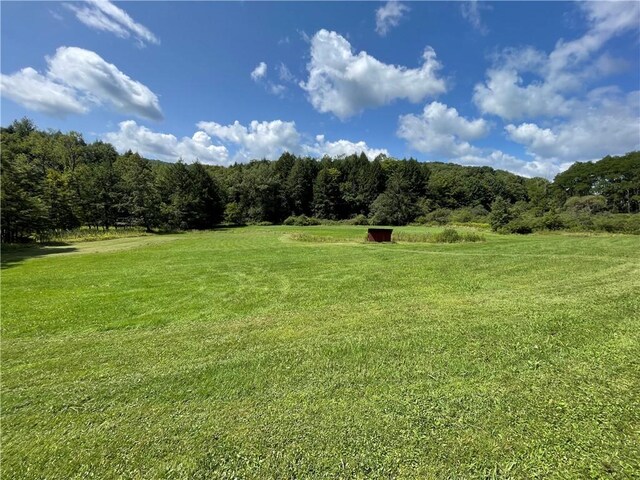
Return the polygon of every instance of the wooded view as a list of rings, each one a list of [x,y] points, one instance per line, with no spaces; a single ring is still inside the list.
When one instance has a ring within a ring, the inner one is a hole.
[[[104,229],[137,226],[150,230],[208,229],[223,222],[230,224],[280,223],[302,225],[329,220],[357,224],[405,225],[413,222],[427,224],[468,223],[490,223],[494,230],[526,234],[539,230],[571,230],[640,233],[640,216],[632,216],[640,210],[640,151],[617,157],[606,157],[597,162],[576,163],[550,181],[543,178],[527,178],[489,167],[467,167],[445,163],[421,163],[414,159],[399,160],[382,156],[369,160],[364,153],[337,158],[302,158],[285,152],[275,161],[261,160],[224,167],[182,162],[168,163],[148,160],[130,151],[120,155],[112,145],[99,141],[87,144],[77,132],[41,131],[27,118],[0,130],[2,148],[2,242],[47,238],[53,233],[85,226]]]

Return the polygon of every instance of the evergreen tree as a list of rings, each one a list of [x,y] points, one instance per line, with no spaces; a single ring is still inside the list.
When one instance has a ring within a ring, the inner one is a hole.
[[[313,209],[314,215],[320,218],[333,219],[338,219],[342,209],[342,198],[340,188],[340,173],[338,169],[331,167],[325,167],[320,170],[315,181],[313,190],[314,194],[313,201]]]

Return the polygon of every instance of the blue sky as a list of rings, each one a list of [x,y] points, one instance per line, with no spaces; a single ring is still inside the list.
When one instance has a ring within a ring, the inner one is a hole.
[[[551,177],[575,161],[591,160],[640,148],[640,3],[636,2],[194,2],[1,2],[2,125],[27,115],[40,127],[80,131],[89,142],[98,139],[110,141],[120,150],[131,148],[150,158],[224,164],[256,158],[277,158],[283,150],[316,157],[365,151],[371,158],[377,154],[493,166],[529,176]]]

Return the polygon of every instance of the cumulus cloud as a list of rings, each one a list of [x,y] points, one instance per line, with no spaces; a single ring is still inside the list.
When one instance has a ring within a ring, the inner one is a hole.
[[[629,151],[640,149],[640,92],[636,91],[623,96],[613,89],[604,89],[591,91],[585,103],[578,106],[569,119],[543,128],[535,123],[510,124],[505,127],[508,137],[513,141],[525,146],[529,154],[538,159],[557,159],[563,161],[591,160],[610,154],[622,154]]]
[[[185,161],[192,162],[198,160],[204,163],[217,164],[225,164],[228,160],[228,152],[225,146],[213,144],[209,135],[203,131],[196,131],[192,137],[184,137],[180,139],[171,134],[154,132],[148,128],[138,124],[133,120],[128,120],[119,123],[119,131],[106,133],[103,137],[105,141],[112,143],[117,150],[121,152],[129,150],[140,153],[144,157],[173,162],[181,158]]]
[[[268,67],[265,62],[260,62],[251,73],[251,77],[253,81],[262,85],[268,93],[278,96],[283,96],[287,88],[285,85],[271,81],[267,77]],[[291,80],[292,76],[285,65],[281,63],[278,68],[279,76],[281,80]]]
[[[48,69],[45,76],[30,68],[26,68],[12,75],[2,75],[2,95],[15,101],[30,109],[40,111],[52,115],[62,116],[72,113],[87,113],[91,106],[106,104],[121,113],[156,120],[163,118],[157,97],[148,87],[124,74],[114,65],[107,62],[94,52],[76,47],[59,47],[53,57],[47,57]]]
[[[326,141],[324,135],[317,135],[313,143],[306,143],[302,141],[303,136],[297,131],[295,123],[280,120],[266,121],[252,121],[246,126],[237,121],[228,125],[202,121],[197,124],[198,130],[190,137],[177,138],[174,134],[156,132],[131,120],[120,122],[118,131],[106,133],[101,138],[111,143],[121,152],[131,149],[138,152],[145,157],[167,161],[176,161],[179,157],[188,162],[198,161],[211,164],[226,164],[264,158],[276,159],[285,151],[296,154],[320,157],[325,155],[338,156],[364,152],[371,159],[381,154],[388,154],[386,149],[370,148],[365,141],[352,142],[348,140]]]
[[[137,116],[160,121],[163,117],[157,96],[147,87],[141,83],[132,79],[121,71],[114,65],[107,62],[94,52],[76,47],[60,47],[52,58],[47,59],[49,66],[48,76],[55,80],[77,90],[83,92],[98,103],[109,104],[120,113],[133,114]]]
[[[385,149],[378,149],[369,147],[366,142],[362,141],[357,142],[353,142],[341,139],[334,142],[330,142],[326,140],[324,135],[317,135],[314,143],[310,145],[303,145],[304,154],[316,157],[322,157],[326,155],[333,157],[337,157],[355,154],[365,153],[368,159],[372,160],[382,154],[388,156],[388,151]]]
[[[445,160],[464,165],[475,166],[489,166],[493,168],[505,170],[528,177],[540,176],[551,178],[569,166],[571,162],[564,162],[556,158],[548,158],[522,159],[495,149],[480,148],[470,143],[487,135],[490,129],[489,123],[482,118],[468,119],[460,115],[456,109],[438,102],[433,102],[426,105],[421,115],[411,114],[400,116],[397,135],[407,141],[409,147],[419,152],[438,156]]]
[[[395,0],[390,0],[384,5],[376,10],[376,31],[380,36],[385,36],[391,28],[397,26],[405,13],[409,11],[409,7]]]
[[[69,3],[64,5],[74,12],[78,20],[87,26],[93,29],[109,32],[120,38],[135,38],[141,46],[147,43],[159,45],[160,40],[145,26],[136,22],[123,10],[107,0],[91,0],[83,4]]]
[[[74,90],[64,85],[56,83],[49,78],[42,75],[32,68],[27,67],[11,75],[0,75],[0,91],[2,95],[32,110],[39,111],[49,115],[63,117],[69,114],[82,114],[87,112],[88,108],[79,101]]]
[[[300,136],[295,127],[295,122],[287,122],[280,120],[258,122],[254,120],[246,127],[237,121],[229,125],[222,125],[215,122],[208,122],[202,121],[197,124],[198,128],[226,143],[238,147],[235,160],[257,159],[262,158],[275,159],[284,151],[297,151],[299,147]]]
[[[411,69],[401,66],[385,64],[364,52],[354,54],[349,42],[341,35],[323,29],[316,33],[311,42],[311,60],[307,67],[309,74],[307,81],[299,84],[307,93],[312,104],[316,110],[324,113],[331,112],[343,120],[369,107],[376,107],[388,104],[397,99],[407,99],[415,104],[428,96],[443,93],[446,89],[445,81],[437,76],[441,64],[437,61],[435,51],[430,47],[426,47],[422,55],[423,63],[420,68]]]
[[[566,116],[575,110],[576,97],[571,95],[582,89],[585,82],[619,70],[622,64],[606,54],[598,56],[597,52],[613,37],[631,30],[640,23],[640,2],[584,2],[579,5],[587,19],[589,30],[581,37],[571,41],[559,40],[549,55],[529,47],[521,49],[511,49],[498,56],[493,67],[488,70],[486,82],[475,85],[474,101],[483,113],[491,113],[508,120],[513,120],[543,116]],[[526,72],[535,78],[526,84],[523,78]]]
[[[255,81],[257,81],[265,76],[267,72],[267,64],[264,62],[260,62],[251,73],[251,78]]]
[[[544,82],[533,83],[523,86],[523,80],[516,70],[497,68],[488,71],[486,83],[475,85],[474,100],[482,112],[494,114],[506,120],[510,120],[528,117],[567,115],[571,110],[571,102],[558,92],[555,85]]]
[[[477,154],[464,155],[453,160],[456,163],[469,166],[489,166],[496,169],[506,170],[527,177],[542,177],[550,179],[570,166],[571,162],[565,163],[560,163],[549,160],[524,160],[505,153],[499,150],[494,150]]]
[[[425,153],[434,153],[450,157],[455,157],[475,153],[479,150],[468,142],[483,137],[489,132],[489,126],[484,119],[468,120],[460,115],[456,109],[438,102],[433,102],[425,106],[422,115],[415,115],[411,114],[400,116],[399,121],[398,136],[406,140],[412,149]]]

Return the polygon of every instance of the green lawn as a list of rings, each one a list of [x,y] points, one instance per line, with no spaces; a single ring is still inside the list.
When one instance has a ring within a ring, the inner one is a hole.
[[[2,263],[2,478],[205,478],[638,478],[640,470],[640,237],[559,235],[501,236],[485,233],[486,242],[458,244],[362,244],[366,227],[249,227],[206,232],[128,238],[4,252]],[[334,242],[297,241],[290,236],[295,231],[336,238]],[[408,227],[401,231],[424,232],[426,228]]]

